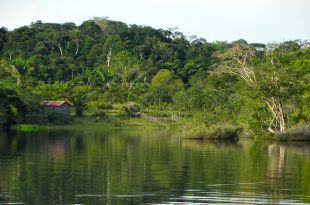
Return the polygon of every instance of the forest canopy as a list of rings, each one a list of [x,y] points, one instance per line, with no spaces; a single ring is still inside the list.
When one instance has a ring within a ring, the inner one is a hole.
[[[96,18],[84,22],[78,26],[73,23],[56,24],[39,22],[10,31],[5,28],[0,28],[0,123],[4,126],[21,121],[26,114],[39,112],[34,105],[43,100],[64,100],[82,105],[79,112],[81,116],[88,105],[102,102],[117,103],[136,102],[145,107],[155,106],[164,107],[188,113],[205,126],[220,123],[227,123],[238,126],[256,133],[265,132],[279,132],[296,125],[309,124],[310,114],[310,47],[308,42],[300,40],[269,44],[251,43],[241,39],[230,43],[224,42],[209,42],[201,38],[190,38],[178,31],[172,30],[155,29],[147,26],[131,25],[102,18]]]

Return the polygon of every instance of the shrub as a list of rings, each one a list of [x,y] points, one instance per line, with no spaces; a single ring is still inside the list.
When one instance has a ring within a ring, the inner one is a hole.
[[[283,132],[277,133],[274,137],[275,139],[280,140],[287,141],[285,140],[292,141],[309,141],[310,139],[310,125],[301,125],[303,126],[294,127],[287,130]]]
[[[207,126],[201,123],[195,126],[189,127],[183,131],[185,137],[191,139],[207,139],[218,140],[223,139],[236,140],[241,132],[244,131],[240,128],[227,124],[217,124],[209,126]]]
[[[98,102],[97,107],[99,109],[105,110],[112,109],[113,108],[111,103],[109,102]]]
[[[107,113],[101,110],[99,110],[92,114],[93,117],[98,118],[106,118],[108,116]]]
[[[47,124],[49,120],[48,117],[48,115],[41,114],[31,113],[32,114],[27,114],[25,117],[25,123],[30,124]]]
[[[58,124],[66,124],[73,120],[72,119],[70,116],[67,116],[59,112],[54,111],[50,110],[46,112],[48,117],[48,121],[51,123]]]
[[[88,103],[88,107],[99,109],[104,110],[112,109],[113,107],[111,103],[110,102],[98,101],[92,101]]]
[[[127,116],[134,117],[140,117],[141,115],[140,111],[140,107],[135,103],[134,102],[129,102],[125,107],[124,105],[123,109],[127,115]]]

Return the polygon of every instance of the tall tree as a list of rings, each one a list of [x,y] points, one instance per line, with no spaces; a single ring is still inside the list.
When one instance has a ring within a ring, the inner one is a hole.
[[[297,81],[297,76],[300,76],[300,71],[289,64],[295,54],[300,49],[300,45],[290,42],[278,45],[271,45],[266,49],[264,57],[260,59],[256,58],[256,52],[253,46],[245,44],[235,44],[224,52],[218,52],[215,56],[222,60],[217,66],[216,72],[224,72],[239,76],[245,83],[248,88],[257,94],[257,98],[265,103],[271,115],[268,125],[268,130],[273,133],[284,131],[287,127],[288,118],[285,104],[296,96],[296,89],[298,89],[299,84]]]

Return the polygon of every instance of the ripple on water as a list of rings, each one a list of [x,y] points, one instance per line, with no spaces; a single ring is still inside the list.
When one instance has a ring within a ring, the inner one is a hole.
[[[171,197],[169,202],[162,202],[159,204],[276,204],[287,205],[291,204],[298,205],[304,205],[308,203],[303,203],[298,200],[292,200],[280,198],[275,198],[266,194],[256,194],[244,192],[233,193],[231,192],[227,193],[219,192],[195,192],[195,194],[205,194],[203,195],[183,195],[176,197]],[[192,193],[192,190],[186,190]]]
[[[208,186],[212,187],[213,186],[228,186],[243,185],[249,185],[264,184],[268,182],[242,182],[240,183],[235,183],[221,184],[209,184]]]
[[[117,194],[111,195],[118,198],[134,198],[149,197],[153,197],[157,195],[156,193],[142,193],[138,194]]]
[[[79,198],[84,197],[104,197],[104,195],[102,194],[76,194],[75,196]]]

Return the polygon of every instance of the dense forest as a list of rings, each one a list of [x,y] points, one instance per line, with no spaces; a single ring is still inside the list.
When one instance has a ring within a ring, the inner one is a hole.
[[[83,113],[102,114],[102,110],[117,103],[122,104],[132,101],[140,105],[143,109],[154,108],[161,110],[172,110],[185,113],[191,127],[206,127],[223,124],[242,128],[252,133],[276,133],[298,125],[310,124],[310,44],[306,41],[297,40],[279,43],[263,44],[258,43],[250,44],[243,40],[232,42],[208,42],[204,39],[193,36],[189,37],[174,29],[166,30],[153,28],[146,26],[131,25],[102,18],[96,18],[83,22],[79,27],[73,23],[60,24],[36,22],[9,32],[6,28],[0,28],[0,124],[5,128],[13,124],[25,122],[29,117],[40,113],[40,101],[45,100],[67,100],[76,108],[76,115],[83,115]]]

